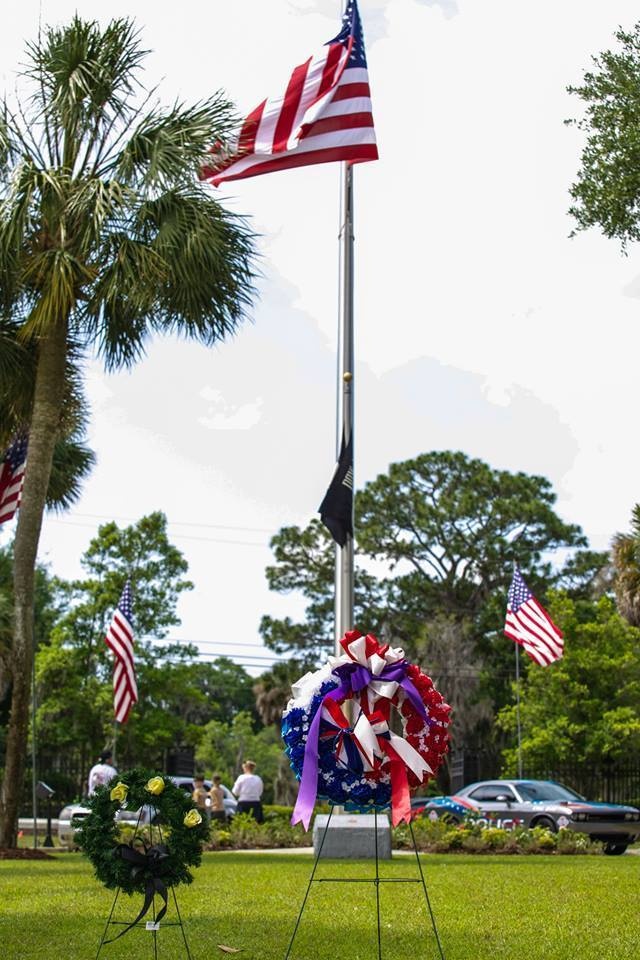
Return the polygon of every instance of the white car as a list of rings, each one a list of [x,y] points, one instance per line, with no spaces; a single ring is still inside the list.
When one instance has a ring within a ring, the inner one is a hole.
[[[59,844],[76,850],[75,833],[79,826],[81,821],[91,813],[90,809],[81,803],[73,803],[63,807],[58,816],[58,836]],[[141,811],[131,811],[119,809],[116,814],[116,819],[121,822],[128,822],[133,823],[137,822]],[[142,810],[141,823],[149,823],[149,810],[145,806]]]

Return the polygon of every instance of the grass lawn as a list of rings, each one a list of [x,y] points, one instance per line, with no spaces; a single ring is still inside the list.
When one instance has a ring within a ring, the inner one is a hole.
[[[422,859],[446,960],[636,960],[640,954],[640,858],[426,855]],[[242,949],[237,960],[283,960],[313,862],[310,856],[207,853],[191,887],[176,887],[180,909],[186,924],[193,959],[228,956],[217,949],[219,943]],[[62,854],[50,861],[0,861],[0,959],[10,960],[93,960],[114,896],[93,879],[91,868],[80,854]],[[371,884],[314,884],[291,955],[292,960],[377,960],[375,917],[375,887]],[[383,957],[387,960],[438,960],[419,885],[387,884],[381,887],[383,926]],[[100,960],[135,960],[153,957],[152,934],[139,927],[102,951]],[[374,866],[369,862],[323,861],[317,876],[370,876]],[[159,960],[184,957],[178,928],[167,928],[159,933]],[[383,876],[416,876],[415,859],[398,857],[382,866]],[[143,899],[120,897],[117,919],[133,919]]]

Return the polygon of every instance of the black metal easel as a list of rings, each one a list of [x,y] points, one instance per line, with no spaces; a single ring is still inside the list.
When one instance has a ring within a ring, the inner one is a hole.
[[[121,889],[117,887],[112,907],[103,932],[96,956],[96,960],[98,960],[103,947],[114,941],[117,937],[107,939],[107,933],[110,926],[131,926],[128,921],[121,921],[112,919]],[[161,925],[165,927],[178,926],[181,930],[185,948],[187,960],[193,960],[189,947],[184,926],[179,909],[174,887],[170,887],[178,920],[167,922],[163,919]],[[152,912],[153,956],[154,960],[158,959],[158,931],[155,924],[156,913],[155,896],[151,906]],[[159,843],[163,843],[161,825],[152,823],[155,817],[151,817],[149,825],[150,838],[152,842],[154,825],[158,831]],[[142,813],[141,808],[131,842],[133,846],[139,829]],[[147,929],[147,920],[140,920],[135,926]]]
[[[301,920],[311,888],[313,883],[371,883],[375,885],[376,901],[378,960],[382,960],[381,923],[380,906],[380,883],[418,883],[422,886],[431,924],[439,953],[440,960],[446,960],[439,936],[419,855],[411,822],[409,826],[418,869],[419,877],[410,878],[404,877],[380,877],[379,865],[377,823],[377,810],[374,811],[375,819],[374,825],[375,845],[375,877],[351,878],[330,877],[316,878],[315,875],[333,812],[332,807],[323,832],[306,891],[284,959],[288,960]]]

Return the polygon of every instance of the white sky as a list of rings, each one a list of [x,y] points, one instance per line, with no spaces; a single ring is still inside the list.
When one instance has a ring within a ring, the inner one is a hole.
[[[381,160],[356,167],[357,288],[356,483],[361,486],[393,462],[436,448],[461,449],[498,467],[546,474],[555,486],[563,518],[581,523],[595,548],[606,548],[614,531],[628,528],[631,507],[640,497],[636,435],[638,357],[640,353],[640,265],[635,249],[628,258],[595,232],[569,240],[568,188],[577,171],[582,136],[562,123],[580,107],[564,88],[579,81],[593,54],[611,46],[617,26],[631,27],[640,14],[631,0],[586,5],[583,1],[360,0]],[[172,538],[188,559],[196,589],[181,601],[182,626],[175,635],[242,658],[259,650],[233,644],[257,644],[260,615],[300,615],[300,599],[269,594],[264,577],[270,535],[287,523],[305,524],[314,514],[333,470],[339,171],[336,164],[288,171],[228,185],[217,191],[261,233],[262,278],[253,320],[231,342],[209,351],[183,342],[157,341],[132,373],[106,376],[96,362],[88,371],[88,393],[93,412],[89,439],[100,460],[77,507],[62,519],[46,519],[40,553],[57,574],[77,576],[80,557],[101,518],[131,521],[156,508],[167,512]],[[244,114],[267,95],[277,93],[293,68],[337,32],[340,0],[184,0],[168,13],[142,0],[104,4],[89,0],[23,0],[4,21],[0,43],[1,85],[11,90],[26,39],[35,37],[40,7],[43,23],[64,23],[76,9],[87,19],[133,15],[149,48],[148,84],[161,80],[162,99],[193,101],[223,87]]]

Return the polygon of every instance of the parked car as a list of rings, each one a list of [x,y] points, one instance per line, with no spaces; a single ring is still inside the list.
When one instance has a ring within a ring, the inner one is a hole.
[[[73,849],[75,845],[75,832],[78,828],[82,819],[90,814],[91,810],[81,803],[73,803],[63,807],[58,816],[58,838],[60,845]],[[119,809],[116,814],[117,821],[134,823],[140,819],[140,824],[148,824],[152,816],[152,807],[145,806],[141,810],[131,811],[123,809]],[[224,795],[224,808],[228,819],[232,818],[236,811],[237,802],[230,790],[226,786],[221,785]],[[193,779],[187,776],[170,776],[171,781],[191,794],[194,788]],[[210,780],[205,780],[204,785],[208,791],[212,785]]]
[[[631,806],[609,803],[589,802],[576,792],[557,782],[533,780],[494,780],[472,783],[451,796],[425,798],[413,797],[412,808],[429,816],[445,817],[453,822],[461,822],[465,815],[472,814],[495,825],[511,828],[519,823],[527,827],[545,827],[554,832],[563,827],[586,834],[592,839],[603,842],[605,854],[616,855],[624,853],[628,845],[640,837],[640,810]]]
[[[63,807],[58,816],[58,840],[60,845],[72,849],[76,848],[75,839],[75,833],[83,819],[90,814],[89,808],[80,803],[73,803]],[[134,824],[140,819],[141,824],[148,824],[150,817],[150,808],[143,806],[142,811],[138,810],[134,811],[119,809],[116,814],[116,819],[120,822],[129,822]]]

